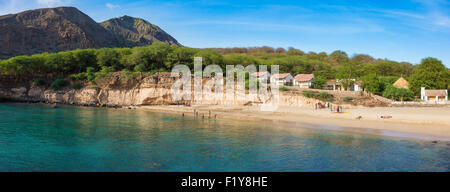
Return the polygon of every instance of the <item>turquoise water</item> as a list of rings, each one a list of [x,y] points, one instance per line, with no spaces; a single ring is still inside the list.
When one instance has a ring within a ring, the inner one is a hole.
[[[2,103],[0,107],[0,171],[180,171],[390,171],[450,171],[450,144],[446,142],[435,143],[428,141],[410,140],[352,134],[321,130],[315,130],[253,122],[222,120],[204,120],[172,114],[156,113],[138,110],[91,108],[64,106],[54,109],[47,105],[29,104],[10,104]]]

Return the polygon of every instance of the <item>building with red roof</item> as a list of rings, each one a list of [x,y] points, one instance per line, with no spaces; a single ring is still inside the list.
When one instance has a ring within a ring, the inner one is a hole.
[[[447,102],[448,100],[448,90],[426,90],[425,87],[422,87],[421,90],[421,98],[423,101],[430,102]]]
[[[299,86],[301,88],[311,88],[313,84],[314,78],[315,78],[314,74],[299,74],[295,76],[293,80],[293,85],[295,86]]]
[[[292,81],[293,80],[293,76],[289,73],[283,73],[281,74],[273,74],[271,78],[272,83],[273,82],[275,82],[280,86],[285,85],[289,85]]]
[[[271,74],[269,72],[265,71],[266,72],[256,72],[252,73],[252,76],[257,78],[258,80],[258,81],[262,82],[264,81],[269,82],[270,80]],[[268,80],[265,80],[266,79]]]

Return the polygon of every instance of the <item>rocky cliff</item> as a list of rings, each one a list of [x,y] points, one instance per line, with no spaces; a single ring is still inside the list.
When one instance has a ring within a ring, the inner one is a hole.
[[[152,105],[230,105],[234,106],[253,105],[257,105],[271,102],[274,96],[269,93],[265,98],[257,94],[252,96],[247,92],[239,92],[236,84],[235,90],[230,98],[225,89],[222,94],[214,92],[214,85],[210,91],[205,91],[200,95],[194,95],[194,81],[192,77],[192,82],[190,99],[176,101],[172,95],[172,87],[178,79],[171,77],[171,73],[162,72],[149,76],[139,73],[132,76],[120,72],[116,72],[97,80],[95,84],[89,82],[85,80],[81,89],[74,89],[69,86],[57,91],[50,89],[49,83],[39,86],[33,85],[33,80],[19,80],[14,77],[10,77],[0,76],[0,101],[4,100],[26,102],[37,102],[56,103],[97,106],[129,106]],[[351,108],[356,105],[369,106],[384,106],[389,105],[392,101],[385,99],[383,100],[370,94],[360,95],[360,92],[341,92],[327,91],[334,99],[333,103]],[[298,107],[315,108],[317,103],[326,103],[314,98],[308,98],[304,96],[302,91],[294,89],[286,92],[279,91],[279,106]],[[206,86],[212,82],[212,78],[204,78],[202,83],[204,91]],[[342,98],[349,97],[354,98],[354,102],[344,102]],[[46,82],[51,82],[51,78]],[[78,81],[68,83],[78,83]]]
[[[170,95],[170,88],[175,79],[169,77],[153,76],[139,79],[139,83],[137,80],[122,82],[120,79],[120,75],[114,77],[107,83],[101,86],[91,86],[87,85],[83,88],[79,89],[72,89],[68,87],[57,91],[51,89],[47,87],[33,86],[32,83],[17,83],[13,86],[4,79],[0,81],[0,97],[4,100],[38,102],[59,103],[83,105],[96,105],[119,106],[142,105],[171,104],[178,104],[172,101]]]
[[[32,82],[18,83],[13,79],[0,79],[0,100],[18,101],[25,102],[36,102],[57,103],[83,105],[98,106],[128,106],[151,105],[203,104],[216,105],[248,105],[265,103],[270,102],[271,98],[247,97],[243,100],[239,99],[236,94],[232,99],[227,99],[225,94],[219,96],[213,92],[209,93],[202,93],[203,100],[175,101],[171,93],[172,85],[176,82],[177,78],[173,78],[166,73],[161,73],[146,77],[137,77],[133,79],[124,80],[120,73],[116,73],[105,82],[99,82],[97,86],[86,85],[82,88],[77,90],[67,87],[61,90],[55,91],[47,87],[32,86]],[[313,107],[317,100],[303,97],[301,94],[285,94],[280,91],[280,105],[296,107]],[[211,79],[203,79],[204,86]],[[192,94],[192,98],[196,97]]]
[[[29,55],[39,53],[65,51],[80,48],[126,47],[149,45],[155,42],[166,42],[172,45],[180,45],[176,40],[157,26],[141,19],[126,16],[109,20],[99,24],[87,15],[73,7],[59,7],[55,8],[50,8],[31,10],[15,14],[0,16],[0,59],[8,58],[19,55]]]

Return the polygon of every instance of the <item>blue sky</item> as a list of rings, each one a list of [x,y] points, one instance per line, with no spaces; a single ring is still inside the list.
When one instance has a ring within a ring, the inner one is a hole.
[[[418,64],[423,57],[436,57],[450,68],[450,0],[401,0],[389,1],[385,0],[357,1],[325,0],[273,1],[264,0],[236,1],[201,0],[193,1],[168,1],[94,0],[0,0],[0,15],[14,13],[29,9],[59,6],[75,6],[99,22],[111,18],[126,15],[143,18],[159,26],[178,40],[183,45],[197,48],[216,47],[239,47],[262,46],[282,47],[286,48],[291,46],[307,52],[311,51],[318,52],[324,51],[329,53],[335,50],[342,50],[351,55],[358,53],[368,54],[377,58],[384,58]]]

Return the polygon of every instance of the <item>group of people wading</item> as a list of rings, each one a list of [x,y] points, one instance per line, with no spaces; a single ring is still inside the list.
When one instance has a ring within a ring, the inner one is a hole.
[[[208,115],[208,119],[213,119],[211,118],[217,119],[217,114],[213,114],[215,115],[213,117],[211,110],[209,110]],[[199,117],[199,115],[200,115],[198,110],[194,109],[194,115],[195,117]],[[205,114],[201,114],[202,119],[205,119],[206,118]],[[182,113],[183,118],[185,115],[185,113]]]
[[[317,102],[316,104],[315,102],[315,107],[316,111],[318,109],[322,109],[326,108],[330,109],[331,112],[338,113],[343,113],[343,107],[338,105],[334,105],[328,102],[327,102],[324,104],[323,104],[319,102]]]

